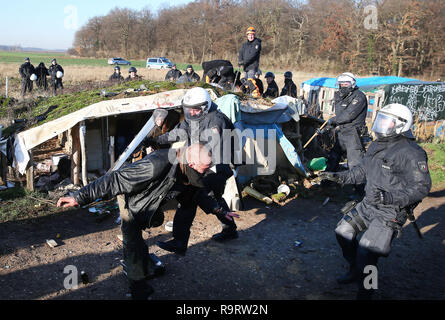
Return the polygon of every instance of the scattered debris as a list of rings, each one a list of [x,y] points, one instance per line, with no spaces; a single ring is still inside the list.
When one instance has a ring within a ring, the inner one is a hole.
[[[246,186],[243,191],[244,192],[249,195],[267,204],[272,204],[273,202],[274,201],[270,198],[260,193],[254,189],[250,187]]]
[[[56,241],[52,239],[48,240],[46,240],[46,243],[52,248],[57,247],[58,245]]]
[[[173,221],[168,221],[165,225],[165,230],[169,232],[172,232],[173,230]]]

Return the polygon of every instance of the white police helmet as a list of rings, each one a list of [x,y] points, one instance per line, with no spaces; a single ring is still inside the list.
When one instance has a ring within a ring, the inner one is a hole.
[[[58,78],[62,78],[63,76],[63,72],[59,71],[57,71],[56,76]]]
[[[411,136],[410,129],[413,123],[413,118],[412,113],[409,108],[403,105],[399,104],[389,104],[380,109],[377,114],[372,127],[372,131],[376,134],[377,137],[387,137],[402,134],[407,136]]]
[[[189,121],[190,120],[201,120],[208,112],[211,106],[212,102],[210,95],[207,90],[201,87],[194,87],[196,88],[189,89],[182,99],[182,105],[184,113],[185,119]],[[195,115],[197,109],[202,111]],[[194,115],[191,112],[193,108],[195,110]]]
[[[353,89],[356,85],[356,78],[354,74],[347,72],[345,73],[343,73],[337,77],[336,85],[339,86],[340,84],[345,82],[350,83],[350,84]]]
[[[32,74],[30,77],[31,82],[32,81],[36,81],[37,79],[37,78],[36,74]]]

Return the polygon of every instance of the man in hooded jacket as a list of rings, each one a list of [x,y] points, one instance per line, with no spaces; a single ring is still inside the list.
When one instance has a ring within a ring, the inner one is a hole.
[[[245,78],[254,78],[255,72],[259,69],[261,50],[261,40],[255,36],[256,32],[255,27],[249,27],[246,32],[247,40],[248,41],[244,42],[240,50],[238,58],[238,66],[243,66],[245,74]]]
[[[35,70],[34,66],[30,63],[30,59],[29,58],[25,58],[24,63],[20,66],[19,71],[20,74],[22,78],[22,85],[21,94],[23,98],[27,91],[30,93],[32,91],[33,87],[33,83],[31,79],[30,78],[32,74],[35,74]]]

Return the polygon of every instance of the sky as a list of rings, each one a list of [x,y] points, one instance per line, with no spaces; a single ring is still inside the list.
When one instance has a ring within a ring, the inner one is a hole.
[[[171,7],[186,4],[193,0],[174,0],[170,1],[158,0],[127,0],[123,1],[113,0],[47,0],[43,1],[29,0],[13,0],[11,1],[2,1],[0,13],[0,45],[19,45],[23,47],[31,47],[47,49],[66,49],[70,48],[73,42],[75,32],[91,18],[95,16],[102,16],[107,14],[111,10],[116,7],[140,10],[144,8],[148,8],[155,14],[159,9],[170,6]]]

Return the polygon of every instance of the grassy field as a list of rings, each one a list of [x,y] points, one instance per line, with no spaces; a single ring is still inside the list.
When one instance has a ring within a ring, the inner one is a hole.
[[[104,67],[110,66],[107,62],[108,59],[82,58],[75,58],[62,53],[30,52],[14,52],[0,51],[0,63],[16,64],[19,65],[24,62],[25,57],[29,57],[32,64],[36,67],[40,62],[44,62],[47,67],[49,66],[52,59],[56,58],[58,63],[63,66],[81,66]],[[130,60],[133,67],[140,68],[145,68],[146,64],[146,60]],[[177,62],[178,69],[184,70],[188,64],[184,62]],[[200,64],[192,64],[195,70],[203,70]],[[122,70],[127,70],[130,66],[120,66]]]
[[[431,177],[433,185],[432,189],[441,189],[445,188],[445,142],[440,142],[436,143],[426,143],[420,144],[425,150],[428,155],[428,164]]]

